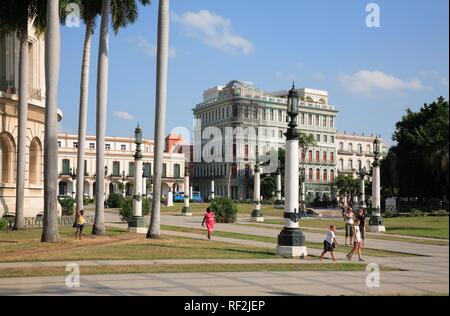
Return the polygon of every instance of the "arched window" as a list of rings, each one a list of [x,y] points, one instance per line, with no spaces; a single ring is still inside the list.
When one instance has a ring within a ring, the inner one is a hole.
[[[366,144],[366,153],[369,154],[371,153],[371,147],[369,143],[367,146]]]
[[[330,182],[334,182],[334,170],[331,170],[330,173]]]
[[[334,152],[330,152],[330,161],[332,165],[334,162]]]
[[[325,168],[323,171],[323,180],[326,181],[328,180],[328,176],[327,171]]]
[[[319,181],[320,179],[320,169],[316,169],[316,180]]]
[[[358,149],[358,153],[362,154],[362,145],[360,144],[357,145]]]
[[[309,168],[309,175],[308,176],[309,180],[312,180],[313,178],[313,169],[311,168]]]
[[[14,153],[16,152],[14,140],[11,134],[3,131],[0,135],[0,183],[9,183],[13,182],[13,178],[14,162],[13,163]]]
[[[362,161],[360,160],[358,160],[358,170],[362,169]]]
[[[40,184],[41,182],[41,178],[42,156],[42,147],[40,141],[37,137],[33,138],[33,139],[30,144],[29,161],[29,180],[30,184]]]
[[[342,151],[344,150],[344,146],[343,142],[340,142],[339,145],[339,150]]]
[[[325,150],[323,153],[323,163],[326,163],[327,161],[327,153]]]
[[[353,151],[353,145],[354,144],[350,143],[348,145],[348,151],[351,152]]]
[[[348,169],[351,170],[353,169],[353,161],[350,159],[348,162]]]
[[[305,152],[303,148],[301,151],[301,161],[304,162],[305,160]]]
[[[312,162],[312,156],[313,154],[311,149],[308,154],[308,161],[311,162]]]
[[[320,161],[320,152],[318,151],[316,151],[316,158],[315,156],[316,162],[318,162]]]

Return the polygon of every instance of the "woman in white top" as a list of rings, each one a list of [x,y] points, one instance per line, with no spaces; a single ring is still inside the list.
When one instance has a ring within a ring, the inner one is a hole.
[[[357,218],[354,222],[353,229],[353,233],[354,241],[352,250],[347,254],[347,259],[350,260],[352,259],[353,254],[357,251],[359,259],[359,261],[364,261],[361,257],[361,234],[359,225],[359,221]]]

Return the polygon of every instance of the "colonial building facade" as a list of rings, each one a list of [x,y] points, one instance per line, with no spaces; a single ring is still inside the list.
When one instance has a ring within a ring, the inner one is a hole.
[[[346,132],[340,132],[336,134],[337,152],[337,169],[339,175],[349,175],[356,177],[359,170],[365,167],[367,172],[369,172],[374,160],[373,145],[376,135],[358,135],[354,133],[349,134]],[[383,156],[387,154],[388,148],[384,143],[383,139],[379,137],[381,148],[381,155]]]
[[[60,134],[58,138],[59,151],[58,149],[59,193],[60,196],[75,195],[76,181],[83,181],[84,185],[84,195],[92,199],[96,193],[96,136],[87,136],[85,147],[86,148],[84,165],[85,165],[85,174],[82,176],[76,173],[78,139],[77,135],[64,134]],[[121,193],[128,196],[132,195],[134,179],[136,176],[134,167],[135,139],[123,137],[106,137],[105,142],[105,168],[100,176],[105,177],[105,185],[106,199],[110,193]],[[166,146],[163,159],[162,180],[162,192],[165,196],[169,190],[176,191],[184,191],[184,170],[185,158],[184,154],[174,152],[174,147],[182,139],[176,135],[169,135],[166,139]],[[142,177],[149,180],[153,177],[154,140],[144,140],[142,145],[143,153],[144,171]]]
[[[203,95],[203,102],[193,108],[194,120],[194,165],[193,169],[194,189],[200,191],[205,198],[212,193],[211,181],[214,177],[214,194],[220,196],[230,195],[233,199],[252,199],[252,191],[249,187],[251,183],[256,153],[262,154],[284,147],[285,141],[284,134],[287,128],[286,98],[287,92],[283,91],[272,93],[268,93],[256,88],[250,83],[239,81],[231,81],[225,86],[216,86],[205,91]],[[335,159],[336,155],[336,118],[337,112],[333,106],[328,104],[328,93],[324,91],[306,88],[297,90],[301,98],[300,111],[297,121],[301,130],[314,136],[317,141],[316,146],[309,148],[301,154],[301,166],[306,178],[306,192],[311,195],[320,194],[331,194],[331,185],[337,172]],[[211,131],[216,126],[223,137],[218,147],[221,157],[212,161],[205,160],[205,152],[209,151]],[[231,161],[225,158],[232,147]],[[232,128],[233,134],[227,133],[226,128]],[[197,151],[197,158],[201,153],[201,161],[195,159]]]
[[[15,34],[0,36],[0,214],[15,213],[17,150],[19,70],[19,42]],[[29,25],[29,41],[28,45],[29,55],[29,81],[28,114],[26,144],[27,150],[26,157],[24,199],[24,216],[33,216],[43,211],[43,162],[45,107],[44,44],[43,40],[35,35],[33,28]],[[59,121],[63,113],[59,112]]]

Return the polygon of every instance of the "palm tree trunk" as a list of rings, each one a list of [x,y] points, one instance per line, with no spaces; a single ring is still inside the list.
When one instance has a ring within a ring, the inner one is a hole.
[[[103,0],[102,5],[100,36],[98,59],[97,82],[97,114],[96,139],[97,143],[96,158],[96,184],[97,188],[95,217],[92,232],[95,235],[101,235],[105,233],[104,222],[104,197],[105,190],[104,181],[105,145],[106,120],[107,108],[108,78],[108,57],[109,53],[108,48],[108,36],[110,5],[110,0]]]
[[[91,43],[93,27],[93,21],[88,21],[86,25],[82,64],[80,88],[80,100],[78,134],[77,164],[77,170],[76,205],[77,212],[83,209],[84,185],[84,175],[86,170],[84,166],[85,154],[85,141],[86,135],[87,115],[88,101],[89,79],[90,59]]]
[[[57,159],[57,107],[58,87],[60,60],[59,0],[49,0],[47,3],[47,19],[45,49],[45,68],[46,90],[45,123],[44,164],[44,205],[43,228],[41,242],[57,242],[59,239],[57,213],[57,172],[58,168]]]
[[[164,142],[165,120],[166,108],[167,86],[168,59],[169,39],[169,0],[159,0],[158,30],[157,65],[156,92],[156,104],[155,127],[155,145],[154,168],[154,197],[152,201],[152,208],[150,226],[149,230],[147,234],[147,238],[160,238],[160,205],[161,187],[162,165]]]
[[[28,38],[28,18],[25,16],[25,24],[20,35],[20,39],[19,90],[18,126],[17,158],[16,181],[16,203],[15,222],[14,229],[24,229],[24,199],[25,177],[26,155],[26,142],[27,124],[28,102],[28,73],[29,69]]]

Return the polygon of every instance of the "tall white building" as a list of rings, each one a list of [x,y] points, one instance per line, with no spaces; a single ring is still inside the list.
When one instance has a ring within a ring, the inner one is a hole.
[[[193,111],[195,122],[194,130],[201,131],[194,136],[194,158],[196,150],[203,153],[201,161],[194,161],[193,173],[194,189],[200,191],[205,198],[211,193],[210,180],[214,177],[215,195],[222,196],[230,195],[234,199],[252,199],[252,193],[249,187],[252,177],[256,150],[262,155],[273,149],[284,147],[285,141],[284,134],[287,128],[287,108],[286,101],[287,91],[268,93],[256,88],[252,83],[233,80],[225,86],[218,86],[207,89],[203,94],[203,102],[196,105]],[[313,135],[317,141],[317,145],[302,153],[302,164],[306,177],[306,191],[311,195],[331,194],[331,185],[336,174],[335,162],[336,152],[335,138],[336,130],[336,118],[337,112],[333,106],[328,104],[328,93],[324,91],[304,88],[298,90],[301,99],[300,112],[297,118],[300,130]],[[220,145],[222,159],[217,159],[211,162],[204,159],[205,146],[208,146],[210,130],[214,127],[218,128],[224,137]],[[232,146],[232,162],[226,160],[227,143],[226,128],[231,128],[236,131],[243,130],[244,143],[234,136],[231,140]],[[252,137],[258,141],[251,142]]]

